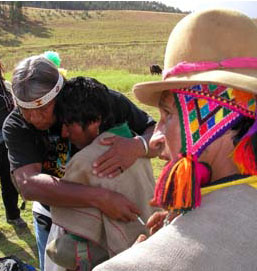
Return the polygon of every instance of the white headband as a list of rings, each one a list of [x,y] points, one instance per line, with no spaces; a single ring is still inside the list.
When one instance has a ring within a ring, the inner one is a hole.
[[[59,73],[59,77],[58,80],[56,84],[53,88],[52,90],[42,97],[37,99],[33,101],[27,102],[22,101],[16,97],[15,98],[17,102],[18,105],[23,108],[30,109],[34,109],[39,108],[45,105],[55,98],[61,89],[63,85],[64,80],[62,76]]]

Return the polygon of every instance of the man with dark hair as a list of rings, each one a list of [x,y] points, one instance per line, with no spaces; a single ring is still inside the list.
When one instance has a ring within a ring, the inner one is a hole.
[[[62,136],[69,139],[80,151],[75,154],[67,165],[64,176],[61,180],[105,188],[122,194],[139,207],[142,219],[146,221],[154,210],[148,203],[153,194],[154,182],[150,160],[145,158],[139,158],[134,164],[112,180],[103,177],[100,178],[92,174],[91,166],[94,160],[106,151],[110,147],[106,146],[102,146],[97,142],[101,139],[115,135],[130,139],[134,135],[130,132],[135,123],[126,117],[126,106],[116,119],[114,118],[115,110],[114,103],[121,99],[126,102],[128,101],[116,92],[110,90],[104,85],[92,78],[77,77],[67,81],[60,95],[56,104],[56,108],[59,119],[63,124],[62,129]],[[145,227],[138,221],[127,223],[111,219],[95,208],[66,208],[52,207],[51,210],[53,222],[63,227],[69,232],[85,238],[88,244],[87,253],[82,254],[78,244],[68,250],[74,255],[74,265],[72,270],[79,266],[94,266],[107,259],[126,249],[133,244],[138,235],[143,233],[147,234]],[[71,269],[71,265],[67,265],[67,259],[64,255],[67,250],[67,245],[62,244],[58,257],[53,256],[53,252],[58,250],[53,248],[49,254],[56,263],[61,265],[66,268]],[[75,255],[79,255],[80,261],[75,263]],[[138,123],[139,127],[134,127],[140,129],[140,123]],[[62,238],[62,240],[66,240],[66,236]]]
[[[56,114],[61,122],[66,123],[71,123],[75,122],[82,123],[84,127],[93,122],[101,120],[101,124],[98,129],[100,133],[118,124],[127,122],[130,129],[135,134],[141,134],[149,127],[153,127],[154,123],[155,123],[153,119],[143,111],[138,108],[128,99],[122,94],[107,88],[104,84],[102,84],[95,79],[87,77],[76,77],[78,78],[73,78],[67,81],[61,93],[59,94],[55,109],[56,110]],[[83,104],[83,106],[74,106],[74,105]],[[81,88],[86,91],[80,91]],[[71,98],[73,102],[71,103]]]

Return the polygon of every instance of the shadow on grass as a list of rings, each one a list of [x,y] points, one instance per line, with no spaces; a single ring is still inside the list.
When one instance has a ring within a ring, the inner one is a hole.
[[[22,43],[19,39],[23,37],[26,34],[30,34],[36,37],[43,38],[49,38],[51,35],[51,30],[45,26],[44,22],[33,20],[29,20],[26,16],[22,16],[24,17],[17,23],[11,24],[10,20],[7,18],[1,18],[0,21],[0,45],[4,46],[15,47],[16,47],[22,44]]]
[[[11,241],[4,233],[0,232],[0,249],[2,254],[8,256],[10,256],[10,254],[14,255],[23,260],[26,259],[30,259],[31,255],[20,245],[15,241]],[[31,250],[33,254],[33,257],[36,258],[37,256],[37,251],[35,238],[28,227],[22,229],[15,227],[13,227],[14,231],[15,231],[17,236],[19,239],[24,241]]]
[[[14,226],[13,228],[16,233],[17,237],[19,237],[19,239],[23,240],[31,250],[33,252],[33,256],[36,257],[37,257],[37,253],[36,240],[34,236],[29,227],[21,228],[16,227]]]

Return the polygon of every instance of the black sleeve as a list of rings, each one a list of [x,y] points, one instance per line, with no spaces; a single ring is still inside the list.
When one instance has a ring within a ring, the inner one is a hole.
[[[8,149],[8,153],[10,164],[11,171],[12,171],[22,166],[33,163],[42,163],[42,144],[39,144],[37,135],[22,119],[19,114],[15,109],[7,118],[4,123],[2,131],[4,140],[6,145]]]
[[[144,131],[149,127],[155,124],[156,123],[152,117],[142,110],[137,107],[134,103],[130,101],[127,97],[120,93],[112,90],[109,90],[112,97],[111,108],[113,115],[114,120],[115,118],[115,124],[124,123],[122,122],[127,122],[131,130],[137,133],[138,134],[143,134]]]

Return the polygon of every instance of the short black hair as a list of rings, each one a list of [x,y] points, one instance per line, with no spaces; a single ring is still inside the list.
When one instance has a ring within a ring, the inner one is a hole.
[[[109,117],[110,113],[109,96],[109,92],[107,87],[93,78],[87,77],[77,77],[66,81],[64,86],[57,98],[55,109],[56,116],[60,122],[67,124],[78,123],[85,129],[89,124],[99,120],[103,121]]]

